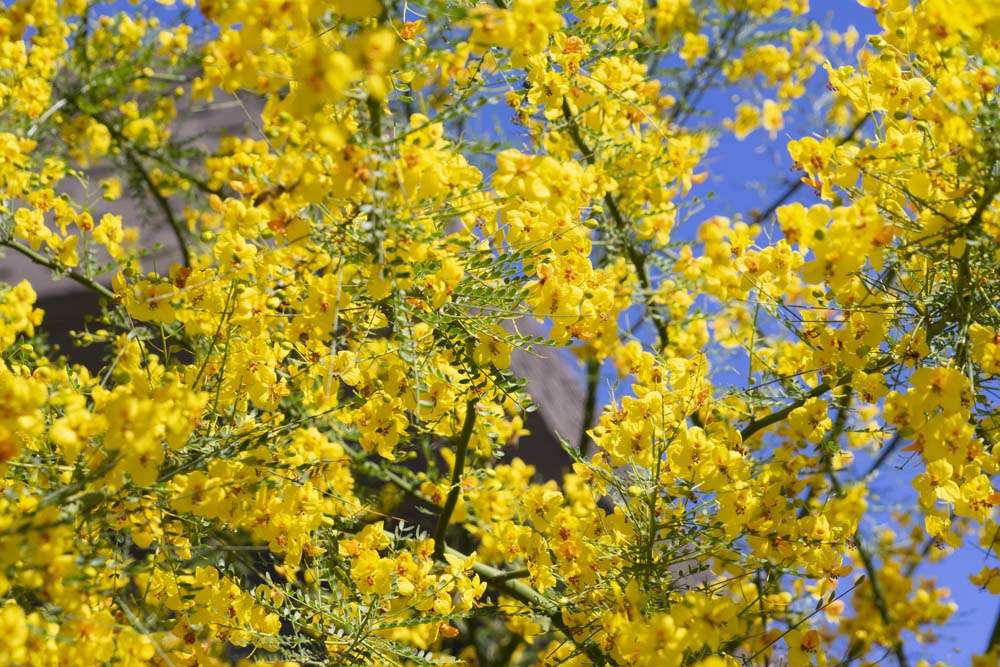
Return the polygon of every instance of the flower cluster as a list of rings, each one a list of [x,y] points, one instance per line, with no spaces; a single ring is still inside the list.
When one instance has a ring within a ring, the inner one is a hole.
[[[587,664],[729,667],[761,660],[823,665],[917,657],[958,609],[948,590],[919,569],[977,542],[990,557],[968,580],[992,594],[1000,593],[996,561],[1000,404],[1000,206],[1000,12],[970,0],[867,0],[883,29],[857,49],[858,32],[836,33],[806,19],[806,0],[511,0],[488,3],[368,0],[212,1],[117,12],[84,0],[13,0],[0,13],[0,248],[95,293],[102,309],[77,337],[102,363],[74,364],[49,344],[34,286],[0,284],[0,663],[17,665],[434,664]],[[587,371],[585,419],[560,478],[548,479],[508,451],[527,431],[532,404],[513,358],[545,346],[568,348]],[[825,123],[782,147],[797,173],[785,193],[763,210],[707,216],[702,209],[719,132],[768,142],[813,110],[809,92],[826,82]],[[247,128],[207,142],[185,136],[184,121],[218,106],[242,113]],[[1000,633],[995,631],[977,665],[1000,659]],[[524,318],[542,321],[541,335],[522,335]],[[879,475],[905,480],[882,495]],[[144,215],[121,207],[126,190]],[[152,240],[168,238],[171,252],[159,255]],[[705,96],[733,102],[720,113]]]

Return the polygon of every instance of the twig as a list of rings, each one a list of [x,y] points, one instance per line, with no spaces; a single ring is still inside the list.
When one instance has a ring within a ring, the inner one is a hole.
[[[589,447],[591,440],[588,432],[592,425],[596,410],[597,388],[600,376],[600,363],[595,359],[590,359],[587,363],[587,385],[583,419],[578,447],[581,456],[586,457],[588,453]]]
[[[793,183],[776,199],[761,212],[754,213],[752,219],[754,223],[758,223],[770,217],[777,209],[783,205],[801,189],[805,182],[799,179]],[[871,116],[871,114],[865,114],[858,120],[848,133],[839,139],[836,145],[841,146],[854,138]]]
[[[203,179],[185,170],[176,164],[153,151],[138,145],[125,137],[121,130],[100,113],[83,108],[77,95],[70,94],[66,96],[67,103],[81,113],[99,122],[107,128],[112,137],[119,146],[133,151],[139,155],[153,160],[182,178],[206,194],[222,195],[222,191],[212,187]]]
[[[714,85],[715,79],[728,56],[735,46],[741,30],[746,24],[742,22],[745,16],[743,11],[737,11],[729,17],[717,40],[713,41],[710,50],[693,74],[682,88],[669,117],[669,124],[682,124],[690,116],[705,93]],[[724,53],[720,53],[720,47],[724,44]],[[715,70],[709,75],[710,68]]]
[[[859,535],[855,535],[855,541],[857,550],[868,576],[876,609],[885,625],[890,626],[892,622],[881,586],[871,556],[863,545]],[[908,662],[900,639],[896,639],[893,648],[899,667],[908,667]]]
[[[741,435],[744,441],[751,437],[759,431],[786,418],[793,410],[804,405],[807,400],[822,395],[833,388],[844,386],[851,381],[851,373],[846,373],[836,380],[836,384],[831,384],[826,381],[818,385],[804,396],[789,405],[759,419],[753,421],[741,430]],[[867,374],[881,371],[892,365],[894,361],[891,355],[886,355],[864,369]],[[948,326],[948,322],[942,319],[928,324],[926,339],[928,343]]]
[[[817,607],[815,610],[792,625],[783,633],[769,642],[750,657],[748,663],[752,663],[753,660],[761,655],[790,632],[794,630],[812,617],[825,609],[838,600],[842,598],[859,586],[863,582],[865,577],[861,576],[849,588],[842,593],[831,599],[825,604]]]
[[[173,231],[183,258],[184,266],[189,267],[191,263],[190,251],[184,235],[184,231],[176,217],[169,202],[161,192],[144,166],[130,147],[124,146],[124,154],[126,159],[139,175],[163,212],[169,225]]]
[[[561,608],[556,603],[532,588],[518,581],[510,579],[510,572],[506,572],[480,562],[473,562],[472,570],[491,588],[501,594],[516,600],[538,612],[545,614],[556,628],[596,665],[612,665],[617,664],[593,642],[582,642],[573,635],[572,631],[563,619]],[[448,547],[448,553],[461,559],[466,559],[466,555]],[[441,561],[442,556],[436,556]]]
[[[830,382],[823,382],[809,392],[803,397],[786,406],[750,423],[740,432],[743,440],[747,440],[759,431],[783,420],[793,411],[798,408],[803,406],[810,398],[814,398],[824,394],[832,388]],[[843,383],[838,382],[837,387]]]
[[[896,449],[903,439],[902,434],[897,432],[889,442],[883,447],[875,461],[871,465],[863,477],[867,478],[880,468]]]
[[[761,430],[784,419],[793,411],[802,406],[811,398],[819,397],[832,389],[847,385],[851,380],[851,374],[847,373],[838,378],[835,383],[824,381],[811,390],[802,397],[792,403],[761,418],[753,421],[741,430],[742,440],[747,440]],[[892,357],[887,355],[865,369],[866,372],[871,373],[881,370],[891,365],[894,361]]]
[[[12,240],[0,240],[0,245],[11,249],[23,255],[33,262],[46,267],[69,278],[106,298],[113,300],[116,298],[114,293],[103,285],[75,270],[64,267],[17,241]]]
[[[1000,647],[1000,610],[998,613],[993,628],[986,651],[988,653],[999,647]]]

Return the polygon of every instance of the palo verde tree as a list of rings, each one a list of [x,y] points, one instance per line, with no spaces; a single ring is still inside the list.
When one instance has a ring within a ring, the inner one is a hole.
[[[864,42],[806,21],[807,0],[206,0],[188,9],[164,0],[119,11],[91,0],[13,0],[0,11],[0,246],[98,294],[103,310],[79,341],[104,350],[104,366],[89,370],[53,354],[29,282],[0,286],[0,664],[11,665],[435,664],[696,666],[914,664],[957,605],[921,568],[977,544],[988,557],[966,577],[997,594],[997,393],[1000,389],[1000,4],[978,0],[866,0],[883,29]],[[511,351],[568,347],[587,370],[586,423],[563,479],[544,481],[504,451],[522,435],[530,401],[510,365]],[[794,161],[795,178],[771,205],[728,218],[703,214],[711,147],[726,135],[775,140],[807,116],[812,124],[795,140],[774,145]],[[93,211],[128,190],[145,197],[178,251],[170,266],[151,262],[139,221]],[[208,145],[174,135],[185,115],[222,103],[241,108],[253,131]],[[886,505],[871,488],[880,471],[912,490],[905,505]],[[1000,624],[982,623],[983,667],[1000,658]],[[542,338],[517,333],[525,317],[546,322]],[[602,382],[616,384],[606,406],[597,399]]]

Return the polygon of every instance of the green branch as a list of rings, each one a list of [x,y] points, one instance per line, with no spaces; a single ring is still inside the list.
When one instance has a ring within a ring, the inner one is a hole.
[[[588,432],[592,425],[596,411],[597,391],[600,374],[600,362],[593,358],[587,361],[587,385],[583,419],[578,446],[581,457],[587,456],[591,440]]]
[[[135,170],[163,212],[166,219],[174,234],[183,258],[183,262],[186,267],[191,265],[190,251],[184,235],[184,231],[176,217],[168,200],[160,191],[149,173],[131,148],[123,146],[125,158]]]
[[[821,396],[833,389],[848,385],[852,379],[852,372],[841,375],[835,382],[824,381],[795,401],[784,407],[760,418],[752,421],[739,432],[744,442],[761,430],[781,421],[788,417],[791,412],[805,404],[809,399]],[[885,369],[893,364],[895,359],[890,355],[886,355],[864,369],[866,373],[874,373]]]
[[[1000,612],[998,612],[992,631],[987,648],[987,654],[1000,646]]]
[[[435,546],[434,551],[435,558],[441,559],[446,546],[445,535],[452,515],[457,504],[459,495],[461,491],[461,483],[468,446],[475,422],[477,399],[473,398],[467,401],[466,405],[465,418],[462,429],[457,442],[450,489],[445,503],[439,516],[434,535]]]
[[[103,285],[75,270],[67,268],[33,250],[29,247],[15,240],[0,240],[0,246],[9,248],[21,254],[33,262],[65,276],[100,295],[112,300],[116,298],[113,292]]]
[[[187,171],[172,161],[160,155],[155,151],[139,145],[125,136],[121,129],[99,112],[87,109],[82,106],[78,94],[67,94],[65,98],[68,104],[81,113],[95,120],[105,126],[118,146],[154,161],[183,179],[199,190],[207,194],[221,195],[223,191],[211,187],[207,181]]]
[[[476,561],[472,566],[473,571],[494,591],[518,601],[532,609],[547,616],[555,627],[572,642],[579,652],[585,655],[596,665],[612,665],[617,664],[593,642],[578,640],[563,619],[560,606],[531,587],[513,579],[512,575],[519,574],[519,571],[505,571]],[[448,547],[448,553],[461,559],[468,557],[464,554]],[[438,556],[439,561],[443,558]]]

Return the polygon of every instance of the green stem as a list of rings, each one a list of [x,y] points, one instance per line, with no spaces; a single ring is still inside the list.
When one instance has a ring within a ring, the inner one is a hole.
[[[118,146],[126,150],[130,150],[137,154],[152,160],[169,170],[206,194],[222,195],[221,190],[213,188],[203,179],[187,171],[178,165],[158,154],[153,150],[145,148],[131,141],[122,133],[121,129],[99,112],[86,109],[82,106],[78,94],[67,94],[65,98],[68,104],[81,113],[99,122],[106,127]]]
[[[997,615],[987,647],[987,654],[1000,646],[1000,610]]]
[[[891,619],[875,566],[872,558],[861,542],[860,535],[856,534],[855,539],[857,550],[866,571],[872,592],[874,603],[883,622],[886,626],[891,625]],[[893,646],[894,654],[900,667],[908,667],[908,660],[903,649],[902,642],[898,637]]]
[[[472,566],[473,571],[492,589],[501,594],[516,600],[538,612],[547,616],[555,627],[571,641],[581,653],[585,655],[596,665],[612,665],[616,664],[610,657],[604,654],[597,645],[591,642],[582,642],[573,635],[572,631],[563,619],[561,609],[558,604],[523,583],[510,579],[510,572],[506,572],[480,562],[475,562]],[[448,554],[464,559],[466,555],[449,548]]]
[[[92,279],[72,269],[68,269],[15,240],[0,240],[0,245],[11,249],[23,255],[34,263],[44,266],[56,272],[64,275],[87,288],[111,300],[116,298],[111,290]]]
[[[184,266],[189,267],[191,263],[190,251],[184,235],[184,231],[176,217],[169,202],[161,192],[149,173],[134,152],[129,147],[124,147],[125,158],[136,171],[163,212],[166,219],[173,232],[182,255]]]
[[[506,571],[491,580],[494,583],[500,583],[500,582],[526,578],[530,576],[530,571],[526,568],[519,568],[514,570]]]
[[[438,519],[434,534],[435,545],[434,550],[435,558],[439,559],[443,556],[446,546],[445,535],[461,491],[461,483],[467,451],[475,421],[477,400],[473,398],[467,401],[463,426],[457,442],[450,489],[444,506]]]
[[[802,397],[787,406],[753,421],[741,430],[741,436],[744,442],[761,430],[786,418],[791,412],[805,404],[810,398],[819,397],[834,388],[849,384],[852,379],[852,373],[845,373],[838,378],[835,383],[823,382]],[[872,373],[881,371],[893,365],[895,361],[891,355],[886,355],[865,367],[865,373]],[[943,319],[928,324],[926,339],[928,343],[944,330],[949,322]]]
[[[811,390],[802,397],[782,408],[753,421],[741,430],[741,436],[744,442],[761,430],[781,421],[788,417],[791,412],[805,404],[809,399],[821,396],[834,388],[845,386],[851,382],[852,374],[848,373],[838,378],[835,382],[824,381]],[[866,367],[865,371],[871,373],[879,371],[891,365],[894,361],[891,356],[887,356]]]
[[[753,660],[766,652],[772,646],[783,639],[785,636],[819,613],[823,611],[835,602],[841,599],[847,595],[860,585],[863,581],[865,577],[860,577],[846,590],[832,598],[796,622],[788,626],[787,630],[771,640],[765,645],[749,657],[745,664],[752,664]],[[737,649],[739,645],[739,640],[735,640],[723,645],[723,652],[729,653]]]
[[[592,425],[596,409],[597,390],[600,374],[600,363],[595,359],[589,359],[587,363],[587,384],[583,420],[581,427],[581,431],[578,448],[581,456],[586,457],[588,453],[589,447],[591,440],[588,432]]]

